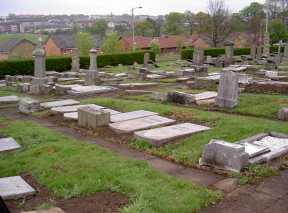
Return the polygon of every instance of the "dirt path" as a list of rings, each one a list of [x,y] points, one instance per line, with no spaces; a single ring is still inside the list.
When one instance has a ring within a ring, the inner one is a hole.
[[[27,116],[16,112],[14,109],[9,108],[1,110],[0,115],[7,118],[15,120],[28,120],[33,121],[45,127],[49,128],[53,130],[72,137],[77,139],[80,141],[87,143],[100,145],[100,146],[110,150],[123,156],[130,159],[141,160],[145,161],[152,167],[158,171],[174,176],[180,179],[191,181],[191,182],[205,186],[211,186],[220,181],[226,178],[222,176],[215,174],[211,172],[190,168],[185,167],[181,165],[171,162],[149,154],[130,149],[124,144],[120,144],[108,142],[103,140],[102,138],[96,137],[83,136],[82,134],[71,128],[57,126],[57,124],[52,123],[46,120],[30,116]]]
[[[266,179],[265,181],[257,185],[253,186],[247,186],[239,188],[227,195],[225,199],[221,202],[215,206],[201,211],[199,212],[204,213],[288,213],[288,171],[283,171],[280,176],[277,176]]]

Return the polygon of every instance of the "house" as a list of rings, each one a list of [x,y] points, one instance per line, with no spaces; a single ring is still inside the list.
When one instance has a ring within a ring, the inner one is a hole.
[[[34,43],[26,39],[10,39],[8,40],[7,40],[0,42],[0,60],[4,60],[14,58],[32,58],[32,53],[36,46]]]
[[[74,34],[69,33],[65,33],[63,34],[55,34],[50,36],[47,41],[45,45],[46,52],[47,56],[58,56],[71,55],[71,54],[73,50],[76,46],[76,39]]]

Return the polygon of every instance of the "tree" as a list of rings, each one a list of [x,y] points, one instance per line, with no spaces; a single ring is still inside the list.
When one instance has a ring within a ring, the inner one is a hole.
[[[122,51],[122,47],[121,45],[119,35],[118,37],[117,33],[113,32],[106,36],[105,40],[103,42],[101,49],[103,52],[109,54],[118,53]]]
[[[139,21],[136,25],[135,29],[136,35],[146,36],[150,36],[150,37],[154,35],[153,25],[150,21],[146,20],[140,22]]]
[[[203,33],[208,31],[208,27],[209,19],[210,19],[208,14],[203,12],[198,12],[200,13],[197,13],[195,17],[196,27],[196,31],[199,33]]]
[[[90,34],[91,33],[84,32],[80,32],[76,34],[76,46],[79,50],[80,57],[81,56],[87,56],[89,55],[89,51],[94,45],[92,37]]]
[[[208,38],[212,44],[213,47],[216,47],[225,40],[231,31],[231,18],[228,10],[225,5],[224,0],[209,0],[208,7],[208,13],[209,17],[208,26]]]
[[[161,50],[159,42],[157,40],[153,39],[150,44],[150,49],[156,56],[160,54],[161,52]]]
[[[195,14],[194,14],[190,11],[186,11],[184,15],[185,15],[185,23],[187,26],[187,28],[189,35],[192,35],[194,30],[195,30],[196,22]]]
[[[275,43],[281,41],[279,40],[288,41],[288,31],[287,26],[283,23],[281,19],[275,19],[271,21],[269,25],[269,30],[271,38],[272,43]]]
[[[107,22],[105,20],[101,19],[102,20],[97,20],[93,26],[87,29],[92,33],[98,35],[102,38],[104,38],[106,34],[108,27]]]
[[[176,12],[170,12],[166,17],[166,21],[164,26],[165,32],[166,33],[170,35],[178,35],[184,33],[184,21],[185,19],[184,14]]]

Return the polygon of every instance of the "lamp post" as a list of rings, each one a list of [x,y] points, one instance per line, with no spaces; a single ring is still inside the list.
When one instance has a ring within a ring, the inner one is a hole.
[[[265,5],[266,3],[266,33],[268,33],[269,21],[269,6],[270,0],[266,0]]]
[[[135,24],[134,15],[134,11],[137,9],[142,9],[141,5],[140,7],[136,7],[131,9],[132,13],[132,37],[133,45],[132,43],[133,47],[132,46],[133,50],[134,51],[136,46],[135,37]]]

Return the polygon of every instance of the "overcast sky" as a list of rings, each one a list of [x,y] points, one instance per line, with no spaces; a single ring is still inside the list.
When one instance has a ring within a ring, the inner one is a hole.
[[[0,0],[0,15],[7,15],[8,13],[27,14],[111,14],[109,13],[117,14],[130,13],[131,8],[137,6],[143,6],[142,10],[137,11],[137,14],[146,14],[153,15],[166,14],[172,11],[184,12],[186,10],[190,10],[194,12],[202,11],[206,11],[208,0]],[[263,3],[265,0],[226,0],[227,6],[233,11],[237,11],[250,3],[255,1]]]

